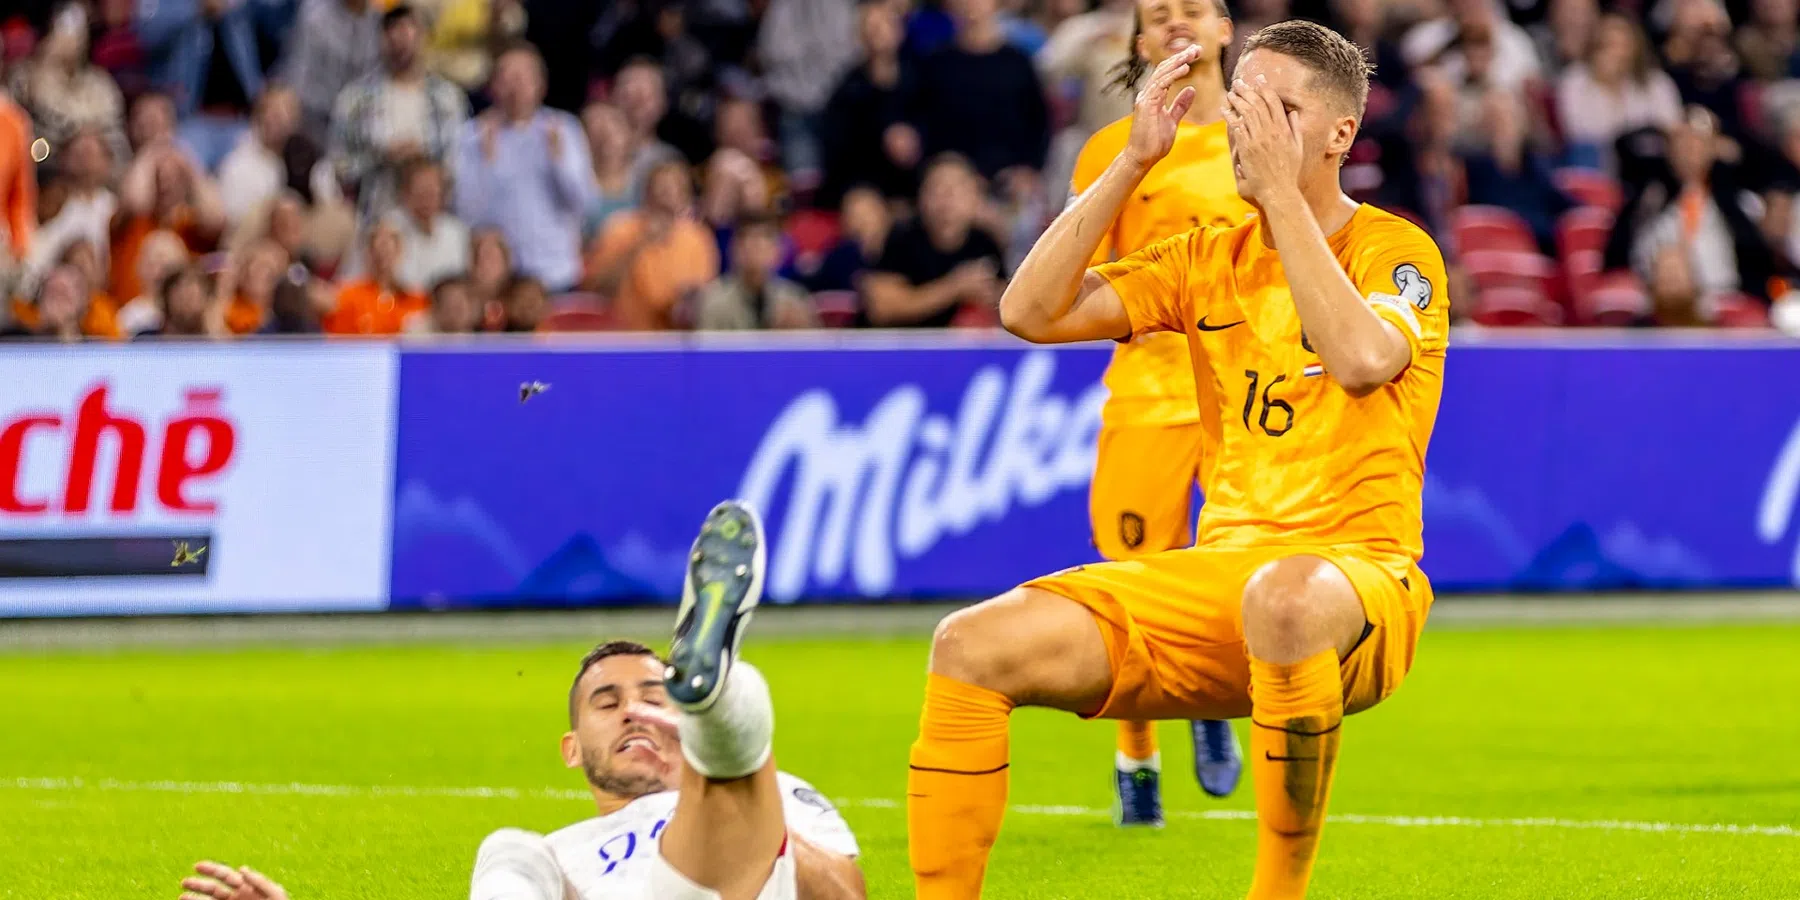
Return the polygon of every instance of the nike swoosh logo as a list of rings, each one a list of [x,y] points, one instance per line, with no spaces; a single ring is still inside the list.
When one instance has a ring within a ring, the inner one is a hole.
[[[1166,187],[1153,192],[1145,193],[1140,195],[1140,201],[1146,203],[1151,202],[1154,197],[1160,196],[1168,193],[1175,188],[1170,187]]]
[[[1278,756],[1265,751],[1265,758],[1270,761],[1283,762],[1308,761],[1318,761],[1319,757],[1291,756]]]
[[[1213,332],[1225,330],[1235,326],[1243,324],[1245,320],[1240,320],[1224,324],[1210,325],[1206,322],[1206,317],[1202,316],[1196,324],[1197,330],[1205,332]]]

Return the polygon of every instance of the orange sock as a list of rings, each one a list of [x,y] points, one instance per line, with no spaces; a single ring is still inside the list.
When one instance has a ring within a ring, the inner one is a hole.
[[[1259,837],[1255,872],[1249,896],[1252,900],[1298,900],[1305,895],[1316,856],[1340,740],[1343,711],[1342,684],[1335,650],[1326,650],[1299,662],[1281,665],[1250,659],[1252,710],[1250,754],[1259,824]]]
[[[1014,704],[1002,694],[931,673],[928,677],[919,739],[911,747],[908,781],[908,826],[910,859],[919,900],[974,900],[980,896],[988,855],[998,833],[1005,809],[1008,785],[1008,718]]]
[[[1117,747],[1119,754],[1130,760],[1138,762],[1149,761],[1157,755],[1158,746],[1154,723],[1145,721],[1119,721]]]

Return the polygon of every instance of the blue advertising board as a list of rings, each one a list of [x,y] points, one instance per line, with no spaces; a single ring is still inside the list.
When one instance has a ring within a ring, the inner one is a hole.
[[[969,597],[994,593],[1028,577],[1094,559],[1085,515],[1107,347],[1033,348],[1003,337],[973,339],[936,334],[913,337],[837,335],[748,340],[731,338],[407,351],[400,360],[391,599],[395,607],[622,603],[675,598],[692,529],[712,504],[730,495],[747,498],[763,509],[771,535],[769,591],[773,601]],[[1800,372],[1800,345],[1788,341],[1594,334],[1547,343],[1537,338],[1456,342],[1451,352],[1442,409],[1427,461],[1424,568],[1441,590],[1771,586],[1800,583],[1800,392],[1789,387]],[[551,386],[527,402],[507,387],[533,381]]]

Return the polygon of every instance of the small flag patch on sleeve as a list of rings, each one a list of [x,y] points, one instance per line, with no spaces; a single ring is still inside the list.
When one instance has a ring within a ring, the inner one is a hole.
[[[1304,377],[1313,377],[1323,375],[1325,370],[1322,364],[1313,364],[1306,366],[1303,370]]]

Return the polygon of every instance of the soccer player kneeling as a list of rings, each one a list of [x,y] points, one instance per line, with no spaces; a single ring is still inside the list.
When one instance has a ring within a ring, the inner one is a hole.
[[[600,815],[545,836],[508,828],[489,836],[478,850],[470,900],[860,900],[865,897],[855,838],[832,805],[804,781],[777,770],[772,755],[773,714],[768,685],[756,669],[737,659],[738,646],[760,596],[764,558],[761,528],[753,510],[728,502],[712,510],[694,547],[668,663],[642,645],[619,641],[600,645],[583,659],[569,695],[570,730],[561,741],[565,764],[584,770]]]
[[[1251,719],[1249,755],[1260,827],[1250,898],[1302,898],[1312,874],[1345,716],[1369,708],[1395,691],[1409,670],[1433,595],[1420,569],[1422,466],[1441,392],[1448,323],[1443,259],[1428,235],[1397,216],[1351,201],[1340,189],[1338,171],[1356,136],[1368,90],[1368,66],[1359,48],[1322,26],[1291,20],[1263,28],[1247,40],[1223,107],[1237,191],[1258,213],[1244,225],[1197,228],[1090,269],[1089,263],[1124,203],[1171,148],[1196,91],[1178,86],[1202,51],[1193,45],[1161,62],[1138,97],[1124,148],[1045,233],[1016,273],[1001,302],[1002,322],[1017,335],[1041,343],[1133,338],[1151,332],[1184,332],[1201,394],[1201,422],[1215,453],[1195,545],[1048,575],[944,619],[934,636],[920,734],[911,750],[908,795],[910,862],[920,900],[976,899],[1007,802],[1008,716],[1020,704],[1115,719]]]

